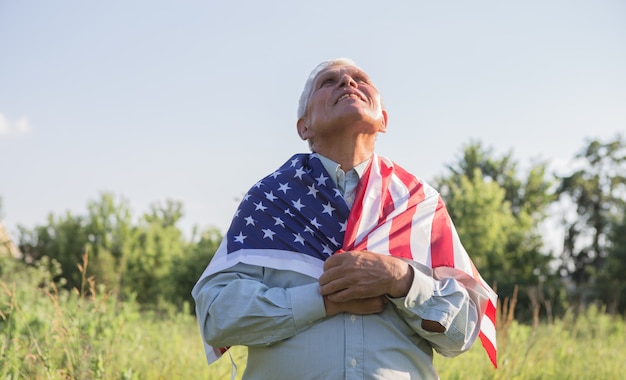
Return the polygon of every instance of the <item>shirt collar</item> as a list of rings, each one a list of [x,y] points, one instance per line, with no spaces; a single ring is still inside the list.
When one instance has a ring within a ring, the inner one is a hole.
[[[340,164],[318,153],[315,153],[322,163],[327,172],[330,174],[332,179],[336,186],[338,180],[337,175],[338,171],[343,171]],[[348,172],[353,171],[356,173],[359,179],[361,178],[368,165],[371,160],[371,157],[366,160],[360,163]]]

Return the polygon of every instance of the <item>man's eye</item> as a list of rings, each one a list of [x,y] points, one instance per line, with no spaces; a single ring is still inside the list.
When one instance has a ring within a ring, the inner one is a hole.
[[[320,88],[321,87],[329,85],[333,85],[335,82],[335,80],[331,78],[326,78],[328,79],[324,79],[320,84]]]

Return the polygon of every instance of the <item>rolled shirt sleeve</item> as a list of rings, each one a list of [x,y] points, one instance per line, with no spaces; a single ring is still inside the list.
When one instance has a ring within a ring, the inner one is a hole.
[[[414,279],[407,296],[399,298],[390,298],[402,317],[408,325],[421,336],[430,342],[432,346],[436,351],[445,356],[455,356],[469,349],[475,340],[479,332],[478,319],[478,314],[475,303],[468,290],[459,282],[452,278],[438,280],[432,277],[432,270],[424,265],[411,261],[410,264],[414,272]],[[424,330],[421,325],[422,320],[431,320],[440,323],[445,329],[445,333],[437,333]]]

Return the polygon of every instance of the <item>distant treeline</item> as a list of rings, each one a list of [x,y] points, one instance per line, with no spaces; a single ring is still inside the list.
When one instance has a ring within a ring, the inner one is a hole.
[[[622,136],[618,135],[611,141],[588,140],[573,160],[577,169],[565,174],[548,173],[548,162],[533,163],[529,169],[522,171],[511,153],[498,155],[477,141],[463,147],[457,161],[447,167],[446,174],[435,179],[433,185],[441,192],[462,241],[484,278],[496,288],[501,300],[510,299],[518,286],[517,319],[529,321],[561,314],[567,309],[581,310],[591,303],[597,304],[611,313],[625,313],[626,306],[626,146]],[[175,308],[182,310],[191,303],[190,290],[218,247],[222,237],[217,229],[195,230],[190,238],[185,238],[178,224],[184,212],[182,202],[171,200],[155,204],[137,220],[133,220],[127,199],[106,192],[96,200],[89,202],[85,214],[49,215],[46,224],[28,228],[20,226],[17,244],[24,256],[20,259],[26,266],[42,262],[61,267],[56,277],[57,283],[69,289],[80,287],[84,276],[79,267],[85,252],[89,258],[88,276],[92,276],[119,300],[134,299],[146,308]],[[555,252],[541,228],[547,217],[560,219],[564,238],[561,251]],[[0,254],[6,253],[7,249],[0,244]]]

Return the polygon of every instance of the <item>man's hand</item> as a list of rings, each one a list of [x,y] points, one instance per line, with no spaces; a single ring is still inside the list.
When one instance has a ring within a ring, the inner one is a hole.
[[[329,300],[328,296],[324,296],[324,303],[327,317],[344,312],[359,315],[375,314],[383,311],[388,301],[385,296],[380,296],[353,300],[345,302],[334,302]]]
[[[324,265],[324,272],[319,280],[320,292],[324,298],[331,302],[338,303],[388,296],[396,298],[406,296],[413,280],[413,271],[409,264],[398,258],[365,251],[349,251],[334,255],[327,259]]]
[[[350,251],[334,255],[327,259],[324,266],[324,272],[319,280],[320,290],[324,300],[327,316],[331,316],[343,312],[362,315],[382,312],[387,301],[386,295],[395,298],[406,296],[412,284],[414,273],[409,264],[398,258],[365,251]],[[428,331],[442,333],[447,329],[438,322],[429,320],[422,320],[422,328]]]

